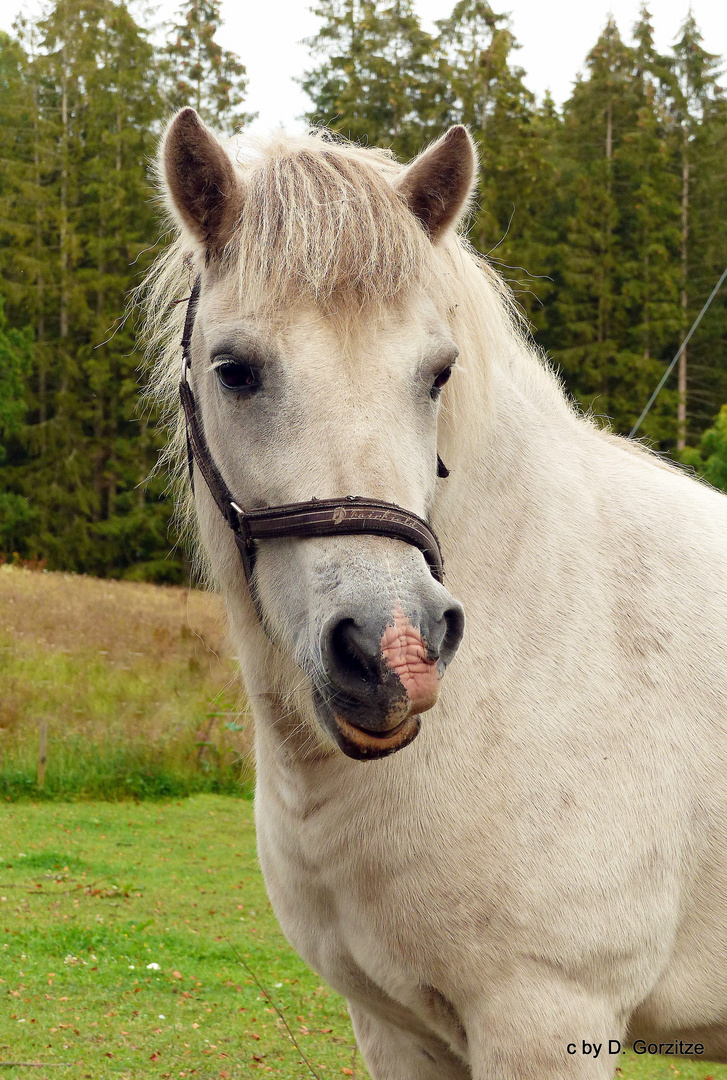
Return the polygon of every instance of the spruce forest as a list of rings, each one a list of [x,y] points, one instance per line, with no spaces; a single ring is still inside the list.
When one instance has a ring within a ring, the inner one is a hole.
[[[530,92],[508,21],[484,0],[460,0],[432,35],[422,29],[412,0],[319,0],[319,33],[307,42],[310,63],[301,83],[311,102],[306,119],[357,140],[390,148],[406,161],[455,121],[467,124],[477,143],[483,169],[469,239],[504,273],[532,327],[533,336],[581,407],[627,435],[727,265],[727,97],[720,86],[721,58],[706,51],[695,19],[687,15],[667,56],[656,50],[649,11],[644,5],[624,34],[610,19],[587,57],[563,108]],[[174,533],[164,475],[152,473],[164,438],[153,417],[139,407],[143,377],[128,296],[165,243],[151,171],[157,140],[172,110],[190,104],[221,134],[230,135],[247,125],[245,60],[219,45],[220,0],[184,0],[173,21],[162,29],[139,25],[126,5],[108,0],[50,0],[39,19],[19,19],[12,35],[0,34],[0,559],[38,560],[52,569],[161,582],[184,582],[190,570]],[[719,291],[638,433],[727,490],[727,284]]]

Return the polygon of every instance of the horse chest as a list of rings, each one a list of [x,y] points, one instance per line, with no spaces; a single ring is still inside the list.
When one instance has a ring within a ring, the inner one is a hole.
[[[370,780],[364,796],[337,786],[327,802],[324,785],[317,787],[315,800],[286,800],[263,779],[258,797],[259,853],[271,901],[286,936],[308,963],[350,1000],[394,1000],[418,1015],[429,1011],[424,1000],[432,989],[446,1001],[466,1001],[490,977],[519,956],[545,955],[577,972],[597,963],[606,990],[616,977],[630,997],[641,992],[642,967],[652,968],[665,946],[661,939],[654,945],[649,927],[671,925],[673,903],[658,885],[648,886],[636,855],[619,843],[623,874],[617,891],[602,874],[602,859],[582,860],[575,888],[569,851],[582,850],[578,821],[570,815],[543,832],[538,815],[518,815],[520,834],[511,829],[507,845],[496,813],[483,800],[477,814],[459,812],[450,799],[447,814],[438,814],[435,800],[425,804],[414,783],[396,803]],[[620,895],[628,881],[634,881],[633,902],[624,908]],[[612,941],[629,944],[604,965]],[[629,914],[639,908],[638,921]]]
[[[345,835],[336,835],[314,823],[278,819],[276,827],[259,827],[258,842],[260,859],[272,904],[284,930],[294,946],[318,971],[330,978],[330,968],[338,966],[338,958],[344,955],[351,956],[366,948],[374,921],[372,907],[380,908],[385,901],[383,894],[390,876],[385,866],[377,865],[374,883],[370,871],[370,862],[360,844],[349,844]]]
[[[426,929],[396,908],[395,874],[390,877],[385,866],[363,868],[360,857],[354,860],[358,869],[352,874],[352,855],[327,843],[322,849],[317,840],[300,832],[297,845],[289,831],[283,842],[269,844],[260,837],[259,852],[272,905],[287,938],[302,957],[351,1003],[356,1003],[412,1035],[425,1047],[443,1047],[466,1060],[467,1038],[454,1007],[435,984],[436,977],[426,956],[421,955],[421,939],[426,939],[437,956],[447,952]],[[417,895],[409,899],[418,904]]]
[[[344,996],[390,1016],[395,1009],[402,1025],[416,1032],[428,1031],[455,1047],[462,1044],[461,1027],[445,996],[436,987],[440,977],[431,958],[447,956],[442,925],[426,924],[427,899],[412,876],[409,857],[404,865],[397,850],[382,852],[353,828],[333,830],[313,815],[303,823],[278,809],[278,813],[258,813],[258,842],[260,859],[272,905],[286,937],[307,962]]]

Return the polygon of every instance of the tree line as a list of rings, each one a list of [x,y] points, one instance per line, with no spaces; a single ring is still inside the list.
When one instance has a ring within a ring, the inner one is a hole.
[[[482,168],[469,237],[509,280],[535,334],[581,405],[627,434],[727,263],[727,100],[719,84],[720,58],[706,51],[693,16],[688,14],[668,55],[657,51],[649,11],[642,7],[628,42],[609,18],[563,108],[530,92],[508,21],[484,0],[459,0],[433,34],[424,31],[409,0],[319,0],[319,33],[309,41],[310,65],[301,82],[312,103],[307,118],[355,139],[389,147],[405,161],[454,122],[466,122],[478,146]],[[162,444],[155,418],[138,410],[139,362],[132,325],[124,318],[126,298],[163,243],[148,169],[164,120],[173,109],[190,103],[223,135],[245,126],[246,72],[240,58],[217,43],[220,0],[184,0],[173,22],[160,33],[138,24],[125,4],[106,0],[51,0],[41,19],[19,19],[13,35],[0,35],[0,553],[44,560],[54,568],[159,581],[181,581],[189,570],[173,536],[163,477],[148,478]],[[727,399],[727,288],[718,294],[640,431],[663,450],[694,465],[715,483],[727,475],[727,409],[714,421]]]

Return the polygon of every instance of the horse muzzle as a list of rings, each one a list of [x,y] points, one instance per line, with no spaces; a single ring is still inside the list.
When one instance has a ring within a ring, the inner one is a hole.
[[[358,760],[369,760],[386,756],[408,745],[420,731],[419,715],[436,705],[443,672],[456,651],[463,633],[464,616],[462,607],[447,594],[447,607],[421,612],[414,623],[398,603],[383,628],[377,619],[364,619],[350,615],[330,618],[321,635],[321,671],[315,681],[314,701],[321,724],[345,754]]]

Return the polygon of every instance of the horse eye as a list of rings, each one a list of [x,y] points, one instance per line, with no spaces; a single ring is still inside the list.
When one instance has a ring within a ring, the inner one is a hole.
[[[431,393],[432,398],[436,398],[443,387],[449,379],[452,373],[453,365],[450,365],[442,371],[439,374],[435,379],[432,386]]]
[[[215,369],[215,373],[220,384],[224,389],[231,391],[246,391],[250,393],[258,389],[260,385],[260,378],[259,371],[247,362],[231,359],[218,364]]]

